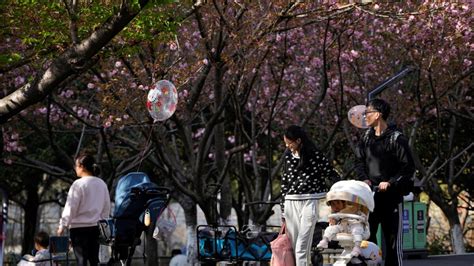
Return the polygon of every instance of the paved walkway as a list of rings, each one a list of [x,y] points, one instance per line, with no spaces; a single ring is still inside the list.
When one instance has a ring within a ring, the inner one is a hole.
[[[474,266],[474,253],[467,253],[469,254],[457,255],[452,254],[448,255],[436,255],[424,257],[418,256],[412,254],[407,258],[403,260],[403,266]],[[329,254],[323,255],[324,259],[323,266],[332,266],[333,260],[329,258],[330,254],[334,254],[329,252]]]
[[[474,266],[474,253],[468,253],[470,254],[456,255],[443,255],[429,256],[423,259],[407,259],[403,261],[403,266]]]

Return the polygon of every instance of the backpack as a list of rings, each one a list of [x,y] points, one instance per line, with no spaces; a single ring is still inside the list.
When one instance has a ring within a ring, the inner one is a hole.
[[[414,179],[415,178],[411,177],[407,179],[404,179],[403,180],[401,176],[397,179],[397,184],[398,184],[397,188],[400,192],[401,194],[405,196],[414,191]],[[396,142],[399,136],[404,134],[396,129],[391,135],[389,141],[389,148],[391,152],[395,148]],[[365,131],[363,138],[364,145],[367,146],[369,139],[370,129]],[[411,153],[411,149],[409,152]]]

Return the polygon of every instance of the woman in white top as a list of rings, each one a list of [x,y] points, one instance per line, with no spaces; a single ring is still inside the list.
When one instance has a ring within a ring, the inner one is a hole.
[[[110,213],[110,197],[108,188],[103,180],[94,176],[94,171],[95,165],[94,158],[90,155],[85,154],[79,156],[75,161],[75,170],[79,179],[74,181],[69,190],[66,203],[59,224],[58,235],[62,235],[65,228],[69,228],[71,241],[78,266],[87,265],[88,260],[91,266],[99,264],[99,231],[97,222],[102,219],[108,218]]]

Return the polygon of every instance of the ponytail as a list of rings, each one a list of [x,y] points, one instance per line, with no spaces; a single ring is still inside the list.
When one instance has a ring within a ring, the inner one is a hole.
[[[94,176],[98,171],[98,166],[95,162],[95,160],[93,156],[88,154],[80,154],[76,159],[77,163],[82,166],[85,170],[93,174]]]

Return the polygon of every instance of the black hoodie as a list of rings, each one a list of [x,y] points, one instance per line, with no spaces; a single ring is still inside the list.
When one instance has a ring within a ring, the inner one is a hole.
[[[395,126],[391,125],[385,130],[381,136],[376,136],[373,128],[369,129],[364,135],[360,142],[356,152],[356,162],[355,169],[359,180],[370,180],[372,185],[376,186],[381,182],[389,182],[390,186],[387,192],[391,195],[398,195],[397,202],[401,199],[403,188],[413,176],[415,169],[407,138],[397,130]],[[391,135],[397,134],[395,138]]]

